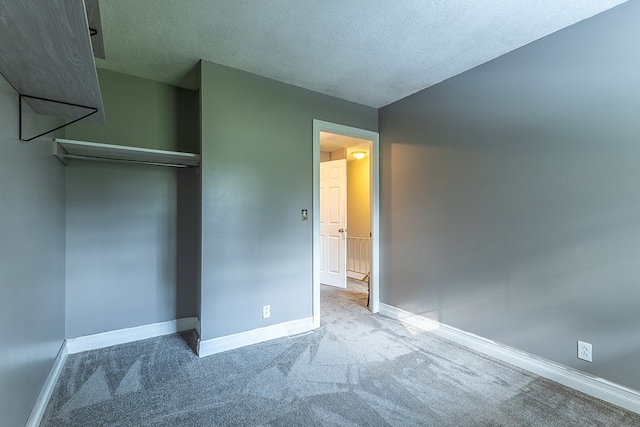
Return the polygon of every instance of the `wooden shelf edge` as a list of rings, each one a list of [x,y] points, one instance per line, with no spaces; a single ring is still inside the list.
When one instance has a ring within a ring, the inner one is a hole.
[[[200,165],[201,158],[200,154],[135,147],[101,143],[56,138],[54,144],[54,155],[66,164],[68,159],[93,160],[156,165],[161,166],[184,167],[192,167]]]

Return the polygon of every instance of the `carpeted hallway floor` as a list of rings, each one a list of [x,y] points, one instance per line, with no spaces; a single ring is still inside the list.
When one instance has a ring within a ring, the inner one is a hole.
[[[188,346],[194,334],[171,335],[69,356],[41,426],[344,426],[640,426],[640,415],[626,411],[449,342],[426,332],[415,330],[391,319],[369,313],[366,308],[366,287],[352,280],[348,290],[322,287],[322,327],[314,332],[295,337],[281,339],[199,359]]]

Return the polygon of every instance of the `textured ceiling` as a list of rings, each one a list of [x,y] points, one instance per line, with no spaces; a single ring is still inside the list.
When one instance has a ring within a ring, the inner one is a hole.
[[[200,58],[372,107],[381,107],[497,57],[533,41],[626,1],[622,0],[417,0],[391,1],[367,0],[253,0],[102,0],[100,4],[107,60],[97,60],[98,67],[181,86],[191,86],[184,78]]]
[[[371,141],[327,132],[320,132],[320,152],[332,152],[336,150],[343,149],[347,149],[347,160],[353,160],[351,154],[355,151],[363,151],[370,155]]]

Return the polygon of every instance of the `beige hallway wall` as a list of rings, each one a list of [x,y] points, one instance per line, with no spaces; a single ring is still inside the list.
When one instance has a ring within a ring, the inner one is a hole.
[[[348,196],[347,205],[347,223],[348,235],[351,237],[361,237],[366,238],[370,237],[371,226],[370,219],[370,176],[369,157],[365,157],[364,159],[347,161],[347,192]]]

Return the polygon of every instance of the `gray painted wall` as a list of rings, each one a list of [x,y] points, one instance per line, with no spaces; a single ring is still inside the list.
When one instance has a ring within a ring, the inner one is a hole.
[[[51,135],[26,143],[18,141],[18,96],[4,78],[0,77],[0,144],[2,148],[0,161],[0,270],[0,424],[8,426],[24,425],[64,340],[64,250],[65,246],[64,171],[59,161],[52,156]],[[58,125],[55,121],[36,117],[25,108],[25,130],[32,136],[48,125]]]
[[[202,339],[206,340],[269,325],[311,317],[312,313],[312,221],[301,222],[300,209],[312,209],[312,119],[319,119],[377,131],[377,114],[376,110],[226,67],[203,61],[201,65],[202,156],[202,300],[201,305]],[[262,305],[271,305],[271,318],[262,320]]]
[[[640,389],[640,313],[637,306],[640,301],[640,119],[640,2],[629,2],[380,110],[382,231],[381,301],[633,388]],[[593,364],[576,360],[577,339],[593,343]]]
[[[66,168],[67,188],[67,255],[66,334],[69,338],[193,316],[197,314],[197,294],[199,286],[199,180],[197,169],[178,170],[165,167],[74,161]],[[107,120],[107,126],[79,123],[68,127],[66,138],[151,148],[187,151],[198,151],[198,93],[163,84],[99,69],[99,76]]]

